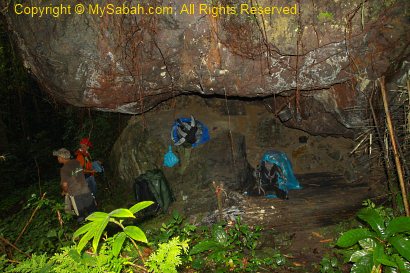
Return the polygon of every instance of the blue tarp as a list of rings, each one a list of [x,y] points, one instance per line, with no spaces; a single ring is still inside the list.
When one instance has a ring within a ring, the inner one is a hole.
[[[197,120],[196,121],[197,127],[201,129],[202,133],[199,139],[193,144],[192,143],[192,147],[196,147],[210,140],[210,137],[208,128],[201,122]],[[179,140],[180,139],[177,132],[177,128],[179,125],[177,121],[175,121],[172,127],[171,132],[171,138],[174,143],[177,143]],[[182,122],[190,123],[191,122],[191,118],[186,118],[183,117],[178,119]]]
[[[264,162],[277,165],[279,167],[280,167],[283,174],[278,176],[277,185],[281,190],[286,191],[294,189],[300,189],[302,188],[294,174],[292,166],[290,161],[285,153],[279,151],[271,150],[264,153],[262,157],[261,164],[264,160]]]

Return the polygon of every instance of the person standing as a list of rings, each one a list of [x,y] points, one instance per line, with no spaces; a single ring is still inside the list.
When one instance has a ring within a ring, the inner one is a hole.
[[[76,159],[80,164],[82,167],[86,181],[90,190],[94,197],[96,197],[96,193],[97,187],[95,179],[95,170],[93,170],[92,161],[90,153],[89,154],[89,149],[92,148],[92,144],[88,138],[84,138],[80,140],[80,147],[75,153]]]
[[[80,223],[87,215],[88,215],[95,211],[95,203],[84,177],[83,169],[77,160],[70,159],[70,153],[66,148],[62,148],[53,152],[53,155],[57,157],[58,162],[63,165],[60,171],[61,181],[60,183],[62,194],[65,198],[65,212],[76,215]]]

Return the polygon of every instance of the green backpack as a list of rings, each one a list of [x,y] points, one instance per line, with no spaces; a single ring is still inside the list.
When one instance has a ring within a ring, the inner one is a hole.
[[[150,170],[143,174],[137,177],[134,184],[134,189],[135,197],[137,202],[146,201],[154,201],[155,204],[147,208],[151,212],[158,213],[161,209],[163,212],[167,212],[169,205],[175,200],[172,193],[167,180],[164,175],[162,171],[158,169],[153,169],[155,170]]]

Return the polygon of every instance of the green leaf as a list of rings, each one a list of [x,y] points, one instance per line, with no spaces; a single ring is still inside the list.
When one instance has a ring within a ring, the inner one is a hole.
[[[101,219],[101,221],[95,222],[96,232],[95,230],[94,237],[93,242],[92,242],[94,253],[97,253],[97,249],[101,236],[107,225],[109,221],[109,216],[107,215],[105,219]]]
[[[73,249],[71,249],[68,253],[68,254],[75,262],[80,263],[81,261],[81,257],[78,252]]]
[[[88,242],[89,241],[90,241],[94,234],[92,229],[88,230],[87,232],[81,239],[77,246],[77,251],[80,253],[86,245]]]
[[[41,268],[40,271],[37,272],[41,273],[49,273],[53,267],[53,265],[48,263],[44,265],[45,266]]]
[[[397,268],[390,267],[386,266],[388,267],[384,267],[383,272],[384,273],[400,273]]]
[[[377,260],[380,264],[384,264],[383,265],[392,267],[396,268],[398,267],[396,263],[392,261],[387,257],[387,258],[380,258]]]
[[[125,233],[124,232],[120,232],[115,238],[112,247],[112,252],[115,258],[120,253],[122,246],[126,238],[127,238]]]
[[[383,218],[380,215],[375,209],[371,208],[363,208],[358,212],[357,216],[361,219],[367,222],[372,228],[379,236],[384,236],[385,234],[385,226]]]
[[[368,255],[364,256],[357,262],[353,265],[350,272],[353,273],[370,273],[372,270],[373,264],[371,255]]]
[[[358,229],[353,229],[346,232],[342,234],[342,235],[338,240],[336,244],[340,247],[345,247],[343,248],[349,247],[355,244],[360,240],[371,237],[374,237],[375,234],[371,232],[367,229],[361,228],[356,228]]]
[[[93,213],[86,218],[86,220],[91,221],[96,221],[104,219],[108,216],[108,214],[103,212],[95,212]]]
[[[398,217],[391,220],[386,229],[386,233],[388,237],[397,233],[405,232],[409,232],[410,230],[410,217],[409,217],[401,216],[403,217]]]
[[[111,217],[124,218],[135,218],[135,217],[131,211],[127,209],[121,208],[119,209],[117,209],[109,213],[110,218]]]
[[[377,243],[373,241],[374,246],[369,249],[372,249],[373,251],[373,263],[378,266],[381,263],[377,260],[381,259],[385,259],[386,257],[386,255],[384,253],[384,249],[382,245]],[[387,258],[388,260],[388,257]]]
[[[218,249],[223,247],[221,244],[213,240],[206,240],[200,242],[191,249],[190,254],[190,255],[194,255],[205,251]]]
[[[364,249],[374,250],[372,249],[376,248],[377,244],[375,240],[371,238],[366,238],[364,239],[359,241],[359,245]]]
[[[55,229],[50,229],[52,230],[49,230],[46,236],[48,237],[46,238],[50,238],[57,237],[57,233]]]
[[[97,259],[98,256],[92,256],[89,254],[85,252],[86,253],[83,253],[82,257],[81,264],[84,264],[88,266],[95,267],[96,267],[98,262]]]
[[[362,258],[365,256],[370,254],[369,250],[363,249],[361,250],[355,251],[351,256],[349,260],[351,262],[357,262]]]
[[[143,209],[155,203],[152,201],[143,201],[141,202],[140,202],[131,207],[129,210],[134,214]]]
[[[73,235],[73,239],[74,239],[83,234],[87,232],[91,229],[93,229],[94,223],[95,222],[91,222],[89,223],[88,223],[76,230],[74,234]]]
[[[201,259],[194,259],[191,264],[192,268],[196,270],[198,270],[203,269],[203,268],[205,264],[205,260]]]
[[[127,235],[133,239],[141,242],[148,243],[147,239],[144,232],[139,228],[135,226],[126,226],[124,229],[124,231]]]
[[[388,240],[395,249],[408,261],[410,261],[410,240],[400,235],[396,235],[398,236],[390,237]]]
[[[213,239],[217,242],[221,244],[226,244],[227,240],[228,242],[228,237],[223,227],[221,226],[217,226],[213,229],[212,236],[213,234]]]
[[[397,254],[393,254],[392,256],[397,264],[400,271],[401,272],[410,272],[410,263],[403,260],[404,259]]]

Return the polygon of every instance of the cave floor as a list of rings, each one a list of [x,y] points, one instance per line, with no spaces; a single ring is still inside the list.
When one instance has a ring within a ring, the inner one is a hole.
[[[263,197],[246,197],[245,212],[243,216],[243,222],[249,225],[257,225],[263,227],[263,241],[262,249],[268,249],[274,247],[279,248],[288,258],[293,267],[288,267],[279,272],[315,272],[314,263],[319,264],[324,254],[329,252],[338,237],[341,230],[341,223],[354,219],[354,215],[362,206],[362,201],[366,199],[376,197],[366,181],[347,182],[343,176],[332,173],[311,173],[297,176],[303,189],[289,191],[289,200],[271,199]]]

